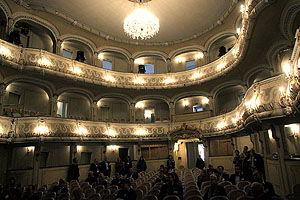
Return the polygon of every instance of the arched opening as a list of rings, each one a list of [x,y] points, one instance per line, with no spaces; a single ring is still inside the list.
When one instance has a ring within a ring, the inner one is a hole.
[[[207,97],[203,96],[193,96],[189,97],[185,97],[178,100],[175,105],[175,114],[180,114],[195,113],[207,111],[211,110],[210,106],[209,105],[209,100]]]
[[[174,72],[185,71],[189,70],[205,65],[205,60],[204,53],[200,51],[196,51],[190,51],[176,55],[172,60],[172,66],[171,71]]]
[[[17,21],[11,34],[9,39],[11,43],[12,42],[15,43],[15,40],[11,41],[12,39],[12,34],[16,34],[15,35],[19,34],[20,41],[20,45],[21,45],[26,48],[32,48],[41,49],[46,51],[55,53],[56,51],[56,41],[55,36],[51,33],[52,32],[43,26],[34,22],[25,20],[19,20],[21,21]]]
[[[233,34],[231,35],[227,35],[220,38],[213,42],[209,49],[209,58],[210,62],[214,61],[223,56],[233,47],[237,40],[236,36]]]
[[[160,56],[152,55],[148,55],[150,56],[143,56],[139,57],[134,60],[134,64],[133,71],[134,73],[138,73],[139,69],[139,65],[144,65],[146,70],[145,73],[148,74],[157,74],[166,73],[168,72],[167,65],[167,64],[164,59]]]
[[[168,104],[164,101],[159,99],[149,99],[145,100],[142,100],[137,102],[135,107],[135,114],[136,122],[147,123],[152,123],[165,121],[169,121],[169,108]]]
[[[108,70],[109,70],[121,72],[130,72],[128,58],[127,60],[126,56],[118,52],[110,51],[104,51],[99,54],[101,55],[97,57],[101,60],[95,64],[95,65]]]
[[[97,113],[96,120],[101,121],[111,122],[115,122],[126,123],[130,121],[130,117],[129,106],[127,102],[125,100],[117,98],[112,98],[106,97],[108,98],[101,98],[97,103]]]
[[[0,10],[0,39],[6,39],[7,35],[6,35],[7,19],[5,14],[1,8]]]
[[[235,85],[237,86],[229,86],[222,89],[218,92],[215,98],[215,103],[216,115],[227,113],[233,110],[241,103],[243,99],[245,94],[245,88],[239,85]]]
[[[67,58],[88,64],[92,65],[93,63],[93,50],[90,48],[91,47],[83,42],[73,39],[69,38],[71,39],[65,39],[62,43],[62,50],[61,48],[62,56],[66,58]]]
[[[62,117],[74,119],[86,120],[90,120],[91,118],[91,104],[88,98],[85,96],[81,94],[72,92],[65,92],[61,94],[60,94],[58,98],[57,107],[57,115],[58,117]]]
[[[4,99],[4,115],[17,117],[26,116],[50,116],[50,111],[49,96],[45,90],[35,85],[30,83],[20,82],[14,82],[9,84],[6,89],[6,93]]]
[[[262,80],[266,79],[272,76],[272,74],[269,70],[265,69],[267,70],[263,70],[253,74],[253,75],[249,77],[248,81],[248,85],[251,86],[253,83],[258,82]]]

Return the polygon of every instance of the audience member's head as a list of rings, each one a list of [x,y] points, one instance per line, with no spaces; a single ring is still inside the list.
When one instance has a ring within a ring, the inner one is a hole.
[[[235,150],[235,155],[238,156],[239,156],[240,153],[239,150]]]
[[[11,196],[10,194],[11,198],[9,199],[13,200],[17,200],[21,199],[22,193],[19,189],[13,189],[11,192]]]
[[[254,147],[253,149],[252,147],[249,153],[252,157],[255,153]]]
[[[165,166],[164,168],[164,165],[160,165],[160,169],[161,171],[164,170]]]
[[[103,160],[104,158],[104,161],[107,161],[107,156],[104,156]]]
[[[120,173],[116,172],[115,174],[115,178],[118,179],[120,179],[121,178]]]
[[[77,158],[73,158],[72,162],[74,163],[72,164],[78,164],[78,162]]]
[[[243,152],[245,153],[248,152],[248,146],[244,146]]]
[[[206,180],[207,178],[207,174],[206,170],[202,170],[199,176],[198,175],[198,179],[202,180]]]
[[[131,174],[134,173],[134,169],[133,168],[129,168],[129,171]]]
[[[122,189],[126,191],[129,190],[130,186],[130,181],[128,179],[124,179],[121,181],[121,185]]]
[[[120,157],[118,157],[117,160],[117,162],[122,162]]]
[[[99,163],[97,159],[95,157],[94,162],[96,164],[98,164]]]
[[[221,166],[221,165],[217,167],[219,175],[220,173],[221,175],[224,171],[224,166]]]
[[[217,176],[215,174],[211,174],[209,178],[210,178],[211,185],[217,185],[218,183]]]
[[[253,178],[254,182],[262,183],[263,181],[263,176],[262,172],[258,170],[254,170],[253,173]]]
[[[88,174],[89,179],[90,178],[94,177],[94,175],[93,171],[89,171]]]
[[[169,159],[172,160],[173,160],[173,156],[171,155],[169,155]]]
[[[241,171],[240,166],[236,165],[235,168],[235,174],[240,174]]]
[[[209,164],[208,167],[208,169],[212,170],[213,169],[213,165],[211,164]]]
[[[251,191],[251,196],[252,196],[256,198],[257,198],[263,195],[264,193],[264,188],[262,184],[257,182],[255,182],[251,184],[251,189],[250,193]]]
[[[168,169],[165,167],[163,170],[164,174],[167,175],[168,173]]]

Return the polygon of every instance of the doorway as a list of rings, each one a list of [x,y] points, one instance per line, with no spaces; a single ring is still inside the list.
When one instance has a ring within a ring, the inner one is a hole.
[[[119,148],[119,156],[123,162],[124,161],[127,159],[128,155],[128,148]]]

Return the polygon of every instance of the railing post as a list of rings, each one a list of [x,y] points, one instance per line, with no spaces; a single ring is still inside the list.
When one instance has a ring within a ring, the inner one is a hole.
[[[133,123],[135,122],[135,117],[136,119],[135,114],[135,103],[131,103],[130,106],[129,110],[130,108],[130,122]]]
[[[4,101],[5,97],[4,99],[6,92],[6,87],[4,83],[1,83],[0,86],[0,115],[3,115],[4,103]]]
[[[54,95],[51,100],[51,117],[56,117],[57,113],[57,104],[58,96],[56,95]]]

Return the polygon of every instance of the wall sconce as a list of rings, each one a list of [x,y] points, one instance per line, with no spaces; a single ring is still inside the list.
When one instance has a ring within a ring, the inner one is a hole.
[[[85,126],[81,125],[81,123],[79,123],[78,122],[77,127],[76,133],[81,136],[85,136],[89,133],[88,132]]]
[[[225,121],[221,122],[220,121],[217,125],[217,128],[220,130],[226,127],[227,125]]]
[[[169,77],[168,78],[164,80],[165,85],[166,84],[169,84],[175,82],[175,80],[173,78]]]
[[[80,68],[79,67],[75,67],[74,65],[72,72],[73,70],[73,73],[77,74],[81,74],[82,72]]]
[[[135,106],[137,108],[144,108],[145,104],[144,106],[144,103],[140,102],[137,102]]]
[[[5,47],[3,46],[1,46],[0,51],[0,55],[6,57],[11,57],[11,51]]]
[[[175,61],[178,63],[181,63],[185,61],[185,58],[181,57],[178,58],[177,57]]]
[[[144,79],[143,79],[140,77],[136,77],[134,81],[135,84],[144,84],[145,83]]]
[[[244,13],[245,9],[245,7],[246,6],[242,5],[240,7],[240,12],[243,13]]]
[[[271,129],[268,129],[268,135],[270,140],[273,140],[273,134]]]
[[[0,135],[4,134],[4,128],[3,130],[2,126],[0,126]]]
[[[145,111],[144,116],[146,118],[151,118],[151,116],[152,112],[150,111]]]
[[[144,65],[144,60],[142,59],[136,59],[135,58],[134,63],[140,65]]]
[[[45,123],[45,121],[41,120],[38,124],[36,128],[34,129],[34,133],[40,135],[47,135],[49,134],[49,130]]]
[[[177,143],[174,143],[174,148],[173,149],[175,153],[176,151],[176,154],[179,150],[179,143],[175,142]]]
[[[202,99],[202,104],[208,104],[209,103],[209,99],[205,97],[205,98]]]
[[[201,72],[197,72],[193,74],[191,78],[192,79],[196,79],[202,76],[203,74]]]
[[[186,107],[189,105],[189,104],[188,100],[183,100],[183,106]]]
[[[35,146],[30,146],[26,147],[26,149],[27,153],[31,153],[34,152],[35,148]]]
[[[136,131],[136,135],[141,136],[145,136],[146,134],[146,130],[141,128],[138,128]]]
[[[118,146],[116,145],[109,145],[107,146],[108,150],[109,150],[113,152],[116,152],[114,151],[118,150]]]
[[[289,136],[298,137],[299,135],[300,130],[299,129],[299,125],[297,124],[291,124],[283,126],[286,128],[288,128],[288,129],[291,134],[287,135]]]
[[[107,81],[114,82],[115,82],[115,78],[112,76],[108,74],[103,78]]]
[[[291,71],[291,67],[289,63],[288,62],[284,64],[282,68],[283,71],[288,77]]]
[[[195,59],[200,59],[204,58],[204,54],[201,52],[199,52],[199,53],[195,55]]]
[[[103,54],[101,53],[98,54],[98,59],[101,60],[104,58]]]
[[[116,132],[116,131],[112,129],[108,129],[107,131],[107,135],[112,136],[110,137],[115,137],[117,133]]]
[[[76,148],[76,153],[81,151],[82,147],[83,146],[77,145]]]
[[[280,87],[279,90],[281,94],[281,96],[284,96],[285,95],[284,90],[285,92],[284,87]]]
[[[219,70],[223,69],[226,65],[226,63],[224,62],[221,63],[217,65],[217,70]]]
[[[48,67],[52,65],[52,63],[47,59],[43,57],[44,58],[40,58],[38,61],[38,65],[43,66],[44,66]]]
[[[232,51],[232,53],[235,57],[236,56],[239,50],[238,48],[234,48]]]

